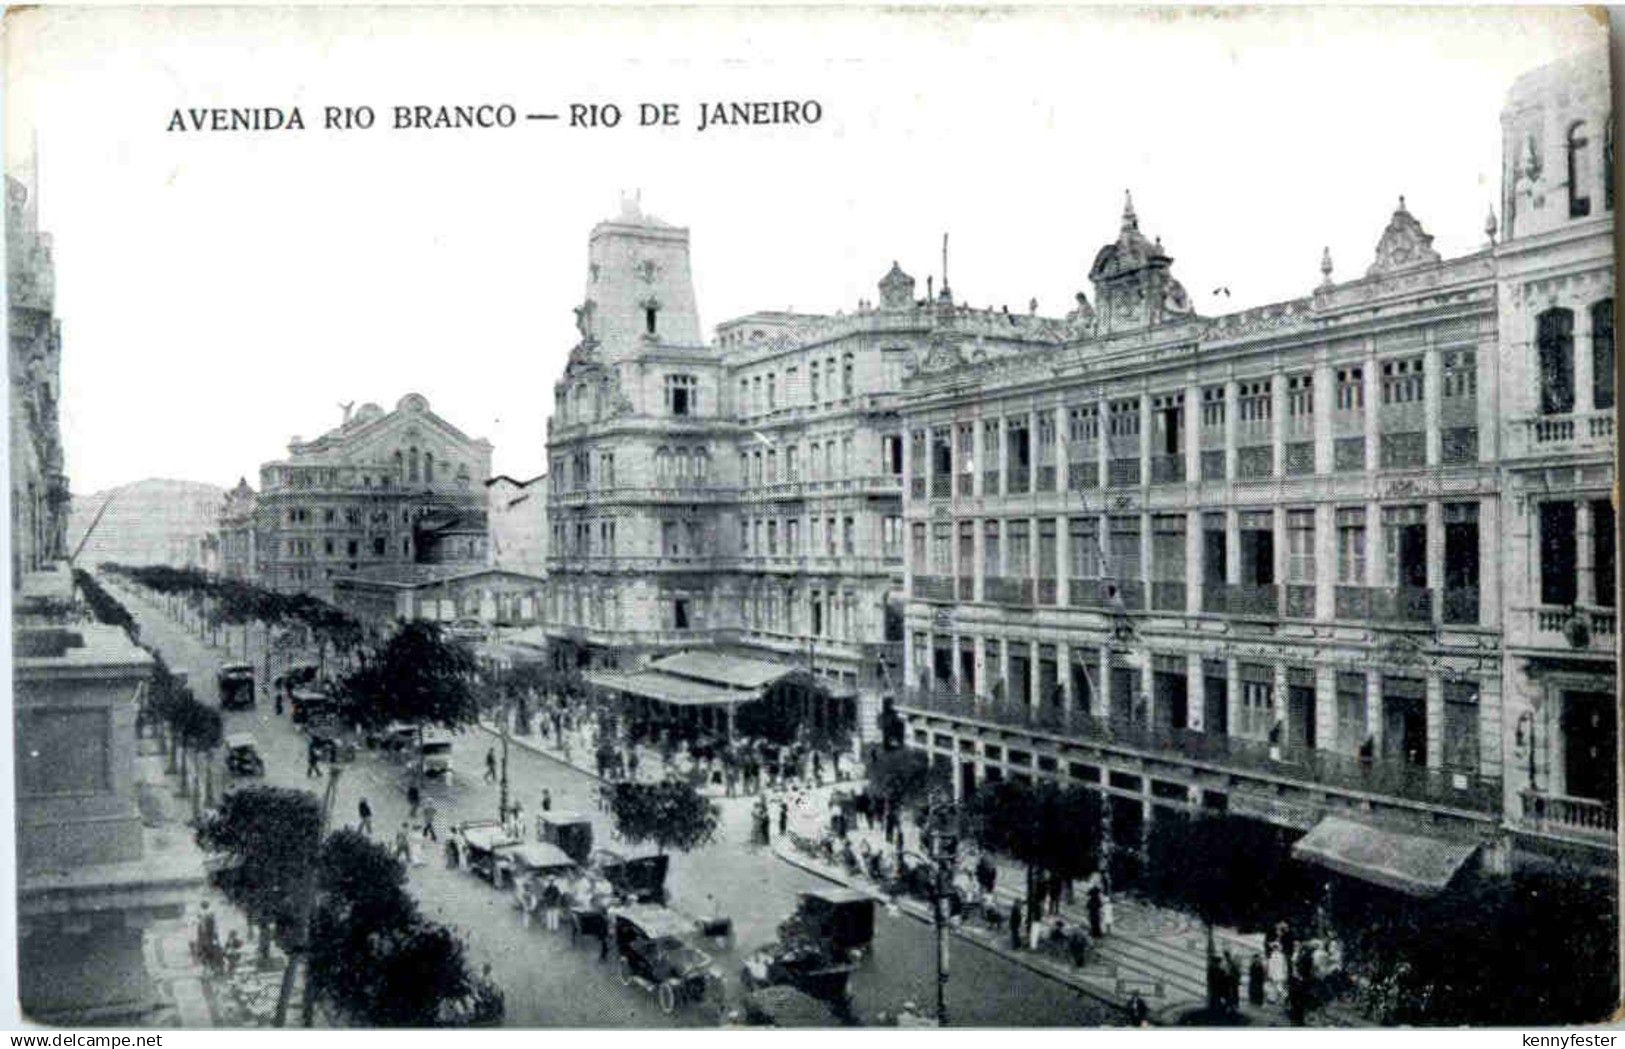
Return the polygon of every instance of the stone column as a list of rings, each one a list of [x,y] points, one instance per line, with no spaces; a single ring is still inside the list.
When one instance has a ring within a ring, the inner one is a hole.
[[[1272,476],[1285,476],[1285,441],[1287,393],[1286,389],[1287,381],[1284,372],[1277,370],[1270,374],[1271,404],[1271,422]]]
[[[1384,538],[1380,503],[1372,499],[1366,505],[1366,564],[1367,574],[1366,585],[1373,588],[1386,587]]]
[[[1335,372],[1323,359],[1317,363],[1312,376],[1313,420],[1313,435],[1315,462],[1315,472],[1322,474],[1334,472],[1335,459],[1332,420],[1336,402]]]
[[[1335,617],[1335,590],[1338,578],[1336,517],[1335,506],[1331,504],[1322,504],[1315,507],[1315,583],[1316,589],[1315,618],[1320,621],[1329,621]]]
[[[961,634],[956,630],[949,635],[949,643],[951,647],[951,671],[950,678],[955,694],[962,695],[968,691],[963,680],[960,656]]]
[[[922,476],[920,464],[914,461],[912,431],[905,427],[899,438],[903,442],[902,449],[903,474],[902,479],[902,503],[905,520],[912,505],[912,479],[916,476]],[[819,456],[811,453],[811,444],[804,475],[810,480],[816,476],[821,477]],[[748,457],[744,469],[746,475],[740,478],[741,487],[748,483],[749,461]]]
[[[1577,581],[1576,600],[1581,605],[1595,605],[1598,588],[1595,566],[1595,546],[1589,504],[1585,499],[1575,500]]]
[[[1200,483],[1201,471],[1200,429],[1201,425],[1201,386],[1192,384],[1185,387],[1183,411],[1184,431],[1182,435],[1184,443],[1185,474],[1187,483]]]
[[[1478,532],[1480,577],[1479,581],[1480,623],[1491,628],[1499,628],[1503,625],[1500,605],[1502,561],[1507,552],[1501,532],[1502,508],[1498,496],[1487,496],[1479,501],[1479,515]]]
[[[1276,725],[1282,726],[1278,746],[1284,746],[1292,740],[1286,726],[1287,716],[1288,675],[1286,665],[1277,661],[1273,666],[1273,679],[1269,730],[1273,730]]]
[[[1007,702],[1014,703],[1020,702],[1020,698],[1014,695],[1010,681],[1009,665],[1010,653],[1010,642],[1008,638],[1000,639],[999,651],[1000,657],[998,671],[998,680],[1004,685],[1001,691]]]
[[[1145,727],[1149,729],[1156,725],[1155,673],[1151,654],[1148,648],[1144,653],[1144,663],[1141,669],[1141,681],[1142,693],[1145,698],[1144,710],[1145,714]]]
[[[1039,572],[1039,554],[1040,542],[1039,537],[1041,520],[1037,517],[1027,518],[1029,536],[1028,553],[1028,563],[1023,568],[1026,577],[1033,589],[1035,606],[1037,605],[1037,592]]]
[[[1430,672],[1426,678],[1425,719],[1426,745],[1426,767],[1432,771],[1442,768],[1444,712],[1443,683],[1437,672]]]
[[[1139,579],[1146,609],[1151,609],[1150,581],[1154,576],[1152,565],[1153,542],[1151,528],[1152,521],[1149,511],[1142,511],[1139,516],[1140,524],[1140,562]]]
[[[1284,588],[1287,582],[1287,571],[1289,559],[1288,550],[1288,535],[1286,525],[1286,508],[1278,505],[1272,508],[1273,556],[1273,573],[1278,594],[1284,594]],[[1278,598],[1278,610],[1284,606],[1284,596]]]
[[[1186,512],[1186,613],[1193,614],[1201,612],[1203,569],[1202,561],[1203,549],[1202,514],[1200,508]]]
[[[1430,467],[1437,467],[1441,460],[1441,392],[1442,377],[1440,354],[1435,342],[1433,328],[1427,328],[1424,332],[1426,342],[1423,360],[1424,376],[1424,404],[1426,464]]]
[[[1365,467],[1368,475],[1378,469],[1380,463],[1379,408],[1381,393],[1381,379],[1374,338],[1367,336],[1362,370],[1364,403]]]
[[[1315,679],[1315,700],[1314,719],[1317,750],[1335,750],[1338,718],[1336,688],[1336,668],[1317,664],[1314,669]]]
[[[1112,707],[1112,683],[1110,669],[1110,654],[1107,645],[1103,644],[1099,648],[1098,664],[1096,676],[1097,692],[1093,713],[1096,717],[1109,718]]]
[[[1187,702],[1187,727],[1196,731],[1206,731],[1205,722],[1205,702],[1206,680],[1203,671],[1201,652],[1188,652],[1186,656]]]
[[[1574,354],[1574,378],[1576,387],[1574,404],[1576,413],[1588,413],[1595,410],[1593,382],[1595,373],[1595,362],[1590,309],[1584,306],[1576,306],[1572,311],[1575,317],[1573,350]],[[1581,432],[1577,423],[1576,438],[1580,436]]]
[[[1139,416],[1140,420],[1139,449],[1141,486],[1151,485],[1151,448],[1153,437],[1153,420],[1151,412],[1151,398],[1149,393],[1142,392],[1139,397]]]
[[[980,499],[984,497],[984,472],[988,464],[985,452],[986,430],[992,423],[988,419],[972,424],[972,461],[973,465],[972,478],[972,491],[975,498]]]
[[[1063,716],[1070,721],[1075,704],[1072,685],[1070,644],[1063,640],[1058,640],[1055,645],[1056,653],[1057,683],[1061,691]]]
[[[1225,441],[1225,477],[1232,482],[1237,476],[1237,443],[1239,421],[1237,417],[1239,409],[1238,391],[1240,386],[1235,379],[1229,379],[1224,383]]]
[[[1367,733],[1374,745],[1373,758],[1380,758],[1383,751],[1382,675],[1379,670],[1368,669],[1365,673]]]
[[[1064,514],[1057,516],[1056,556],[1057,592],[1056,603],[1059,608],[1069,607],[1071,596],[1072,559],[1074,555],[1071,546],[1071,540],[1068,517]]]
[[[1070,492],[1070,443],[1064,443],[1070,435],[1067,428],[1067,408],[1063,405],[1053,409],[1056,439],[1055,446],[1056,489],[1058,493]]]
[[[1009,490],[1009,445],[1007,428],[1003,426],[1000,420],[993,420],[990,425],[997,436],[997,450],[1000,484],[999,491],[986,493],[988,497],[995,497]]]
[[[1102,396],[1097,402],[1097,473],[1098,483],[1097,488],[1103,491],[1109,486],[1108,477],[1109,466],[1108,409],[1108,401]]]
[[[1233,506],[1225,510],[1226,546],[1226,584],[1230,586],[1238,585],[1240,578],[1240,568],[1241,546],[1239,536],[1239,510]]]
[[[985,522],[979,518],[972,518],[974,558],[973,571],[973,588],[974,600],[980,602],[986,599],[984,583],[985,543]]]
[[[1442,620],[1444,573],[1444,533],[1442,505],[1437,499],[1430,499],[1425,506],[1425,517],[1427,533],[1426,574],[1432,609],[1431,621],[1438,625]]]
[[[1227,723],[1225,727],[1226,735],[1232,737],[1239,736],[1241,697],[1241,683],[1239,673],[1239,664],[1235,659],[1225,658],[1227,682]]]

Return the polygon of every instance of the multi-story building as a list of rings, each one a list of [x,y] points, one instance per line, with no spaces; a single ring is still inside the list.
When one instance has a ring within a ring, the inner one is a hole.
[[[13,590],[20,588],[25,575],[65,555],[65,533],[71,498],[64,466],[58,414],[61,360],[61,327],[54,315],[54,274],[50,235],[38,229],[37,178],[30,175],[28,182],[6,176],[6,218],[10,399],[11,550]]]
[[[226,492],[218,516],[218,527],[214,537],[218,548],[218,572],[224,577],[247,581],[255,577],[257,558],[256,529],[255,525],[257,495],[244,478],[240,478],[238,485]]]
[[[887,603],[902,581],[902,450],[895,406],[905,365],[951,331],[976,344],[975,352],[995,357],[1046,343],[1053,325],[1034,317],[956,307],[948,291],[916,301],[913,280],[894,264],[879,284],[879,304],[863,303],[854,315],[752,314],[720,325],[713,345],[702,342],[689,270],[688,232],[644,215],[630,202],[618,219],[599,224],[590,235],[588,297],[576,313],[582,336],[556,389],[556,409],[549,423],[550,633],[588,666],[633,669],[673,650],[706,646],[769,666],[813,670],[838,699],[855,700],[861,726],[871,731],[887,667],[899,665],[900,609]]]
[[[486,480],[489,529],[489,562],[491,566],[543,577],[547,569],[547,545],[550,532],[547,517],[547,477],[546,473],[522,482],[503,474]]]
[[[1389,856],[1400,880],[1432,888],[1479,847],[1490,864],[1553,850],[1611,867],[1615,845],[1614,439],[1612,214],[1607,57],[1596,54],[1519,80],[1505,112],[1506,185],[1500,243],[1493,213],[1482,250],[1444,260],[1401,197],[1362,277],[1335,282],[1329,251],[1317,286],[1301,298],[1210,319],[1192,313],[1160,242],[1143,235],[1131,203],[1089,272],[1096,304],[1081,296],[1064,334],[1035,353],[978,361],[964,340],[945,339],[907,375],[900,411],[908,448],[904,513],[909,536],[905,714],[911,743],[952,766],[958,790],[994,779],[1039,777],[1086,784],[1108,795],[1112,841],[1132,842],[1159,813],[1224,809],[1303,830],[1327,825],[1314,850],[1348,850],[1347,819]]]
[[[403,397],[388,414],[374,404],[365,404],[338,427],[309,442],[292,439],[288,458],[262,464],[258,495],[242,484],[228,496],[220,518],[226,574],[248,574],[261,584],[284,592],[307,591],[330,599],[335,576],[390,565],[484,563],[486,556],[486,500],[479,481],[489,475],[491,447],[484,439],[472,439],[431,411],[427,400],[414,392]],[[244,535],[249,507],[252,513],[252,534]]]

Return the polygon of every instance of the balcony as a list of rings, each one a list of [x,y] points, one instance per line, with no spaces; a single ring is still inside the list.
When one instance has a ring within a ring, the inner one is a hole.
[[[1074,460],[1070,462],[1068,471],[1069,489],[1073,491],[1093,490],[1099,487],[1099,461],[1092,456],[1086,460]]]
[[[1443,593],[1443,623],[1451,625],[1478,625],[1480,620],[1480,606],[1479,591],[1477,587],[1447,587]]]
[[[974,577],[969,575],[960,575],[958,579],[958,593],[960,602],[970,602],[975,600],[975,588]]]
[[[1510,617],[1508,639],[1510,643],[1543,648],[1613,653],[1616,647],[1617,614],[1615,609],[1590,606],[1545,606],[1514,610]]]
[[[1385,587],[1371,589],[1371,618],[1379,621],[1412,624],[1431,624],[1433,617],[1433,591],[1424,588],[1408,587]]]
[[[1030,605],[1032,601],[1032,581],[1028,579],[986,576],[983,581],[983,589],[984,601],[995,604],[1016,605]]]
[[[1316,587],[1312,584],[1288,584],[1285,589],[1285,617],[1296,619],[1314,619],[1316,614]]]
[[[1612,842],[1617,836],[1615,811],[1611,805],[1598,800],[1552,794],[1526,789],[1520,792],[1523,823],[1530,829],[1540,833]]]
[[[1057,604],[1058,596],[1057,580],[1053,578],[1040,578],[1038,582],[1038,605],[1053,606]]]
[[[943,603],[953,603],[955,599],[955,581],[953,576],[933,576],[915,575],[913,579],[912,595],[915,599]]]
[[[1054,465],[1039,465],[1037,473],[1037,492],[1052,492],[1056,491],[1057,469]]]
[[[933,475],[930,479],[931,498],[935,500],[947,499],[951,497],[952,477],[946,474],[939,473]]]
[[[924,477],[917,476],[910,479],[910,497],[915,500],[924,500],[926,492],[926,482]]]
[[[1276,618],[1280,616],[1280,588],[1271,584],[1203,584],[1202,609],[1205,613]]]
[[[1184,612],[1187,606],[1187,587],[1183,581],[1153,581],[1151,595],[1152,599],[1151,606],[1153,610],[1161,611]]]
[[[971,498],[974,494],[974,474],[966,472],[958,475],[957,490],[957,494],[963,498]]]
[[[1172,729],[1099,718],[1049,705],[1039,707],[942,692],[926,692],[908,689],[898,705],[907,714],[941,717],[1038,732],[1063,742],[1084,743],[1131,759],[1145,753],[1223,770],[1239,779],[1254,776],[1270,781],[1284,781],[1328,790],[1385,796],[1492,816],[1501,812],[1500,782],[1494,778],[1469,776],[1461,788],[1455,775],[1398,761],[1362,760],[1330,751],[1285,747],[1273,749],[1265,742],[1180,728]]]
[[[1151,481],[1152,485],[1182,483],[1185,478],[1185,461],[1183,455],[1156,455],[1151,458]]]
[[[996,497],[1000,494],[1000,471],[994,468],[984,470],[984,496],[989,498]]]
[[[1012,466],[1009,471],[1007,493],[1012,495],[1019,494],[1025,494],[1029,491],[1030,473],[1028,468],[1020,466]]]
[[[1512,420],[1512,456],[1587,451],[1610,452],[1614,449],[1615,411],[1610,409],[1597,412],[1522,417]]]
[[[1105,582],[1097,578],[1075,578],[1070,579],[1069,590],[1069,603],[1070,607],[1089,608],[1106,608]]]

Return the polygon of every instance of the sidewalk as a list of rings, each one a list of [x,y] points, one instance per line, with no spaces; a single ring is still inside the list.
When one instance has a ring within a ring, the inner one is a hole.
[[[1183,1014],[1206,1007],[1206,932],[1194,918],[1121,895],[1114,896],[1115,923],[1111,934],[1091,941],[1084,966],[1076,967],[1058,951],[1011,948],[1007,917],[1012,904],[1025,895],[1025,872],[1018,863],[996,856],[997,877],[993,894],[1003,919],[995,927],[976,917],[949,924],[952,935],[1111,1005],[1125,1009],[1131,994],[1138,993],[1148,1006],[1153,1024],[1175,1024]],[[831,864],[794,846],[789,835],[778,835],[771,846],[780,860],[836,883],[867,892],[887,905],[928,924],[933,920],[929,904],[910,898],[892,898],[865,876],[849,874],[841,863]],[[798,836],[816,839],[823,828],[827,802],[827,790],[792,812],[789,831]],[[1230,951],[1244,968],[1254,952],[1262,952],[1262,936],[1216,927],[1213,932],[1216,949]],[[1255,1007],[1243,1000],[1240,1011],[1248,1026],[1287,1026],[1289,1021],[1282,1003]],[[1363,1021],[1335,1002],[1309,1017],[1314,1026],[1356,1026]],[[1081,891],[1073,904],[1062,904],[1059,915],[1068,925],[1089,923]],[[850,830],[850,839],[868,839],[872,848],[887,849],[882,830]],[[910,848],[917,848],[917,830],[908,827]]]

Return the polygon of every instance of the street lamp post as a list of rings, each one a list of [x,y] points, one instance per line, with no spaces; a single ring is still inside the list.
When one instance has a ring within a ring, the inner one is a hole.
[[[933,922],[936,939],[936,1016],[939,1027],[946,1027],[949,1021],[946,1000],[946,989],[950,974],[949,939],[944,904],[951,885],[951,878],[957,857],[957,834],[952,825],[956,811],[954,803],[933,799],[929,804],[927,818],[927,849],[932,868],[932,896]]]

